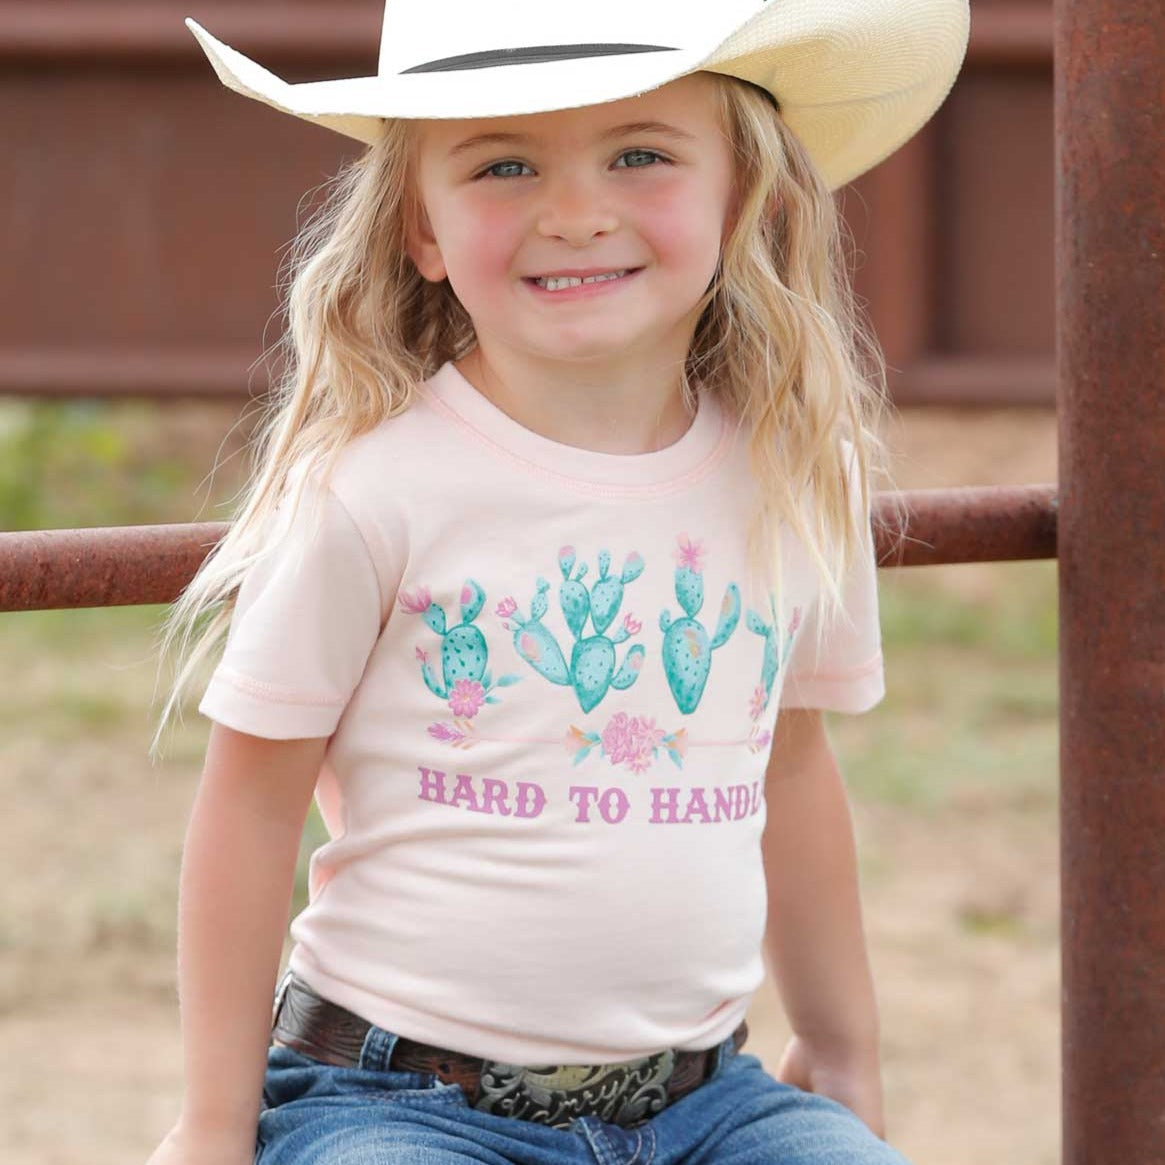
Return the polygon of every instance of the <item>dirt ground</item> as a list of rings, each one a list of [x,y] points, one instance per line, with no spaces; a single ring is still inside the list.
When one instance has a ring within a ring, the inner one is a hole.
[[[153,768],[145,758],[149,720],[138,711],[110,720],[108,706],[148,709],[155,672],[141,640],[127,640],[123,648],[90,654],[71,642],[56,652],[20,653],[20,667],[0,678],[0,704],[8,705],[0,776],[7,826],[0,876],[0,1154],[7,1165],[106,1165],[143,1160],[176,1113],[182,1079],[171,938],[177,864],[204,737],[203,725],[189,721],[165,765]],[[917,1165],[1052,1165],[1059,1160],[1059,996],[1057,822],[1048,803],[982,795],[928,808],[866,800],[855,802],[868,936],[880,997],[888,1136]],[[1055,481],[1055,418],[1041,411],[973,412],[910,412],[890,431],[899,486],[906,487]],[[767,983],[752,1009],[750,1048],[774,1068],[786,1035],[775,990]],[[959,568],[949,585],[969,590],[994,584],[988,568]],[[65,711],[37,720],[18,709],[65,706]]]

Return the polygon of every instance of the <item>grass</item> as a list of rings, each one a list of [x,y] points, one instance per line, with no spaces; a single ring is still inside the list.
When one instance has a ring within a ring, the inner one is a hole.
[[[175,522],[218,519],[217,509],[238,485],[242,465],[230,460],[212,487],[205,480],[208,465],[213,464],[239,410],[230,404],[78,401],[51,402],[0,399],[0,530],[11,531]],[[202,438],[186,439],[192,430]]]
[[[853,792],[872,800],[924,809],[990,796],[1014,807],[1047,805],[1055,799],[1058,743],[1057,608],[1055,564],[1049,561],[980,566],[981,588],[971,596],[958,591],[956,567],[922,568],[881,573],[880,602],[888,693],[882,706],[864,717],[830,716],[830,731]]]

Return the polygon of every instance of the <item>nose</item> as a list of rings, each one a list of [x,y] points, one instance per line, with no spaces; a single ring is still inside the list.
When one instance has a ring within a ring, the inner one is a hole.
[[[584,246],[597,236],[612,232],[618,225],[618,217],[612,204],[598,183],[579,176],[577,172],[571,175],[563,174],[544,186],[544,198],[537,217],[537,227],[540,234],[548,238],[558,238],[575,247]]]

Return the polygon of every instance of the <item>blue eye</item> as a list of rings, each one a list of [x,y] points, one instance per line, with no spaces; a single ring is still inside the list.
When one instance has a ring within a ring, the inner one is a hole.
[[[626,159],[640,159],[633,162],[629,161],[627,165],[620,168],[644,168],[643,159],[648,159],[646,165],[650,165],[657,161],[662,163],[667,161],[663,156],[653,151],[645,149],[633,149],[625,152],[620,157],[616,165]]]
[[[512,171],[503,173],[496,172],[505,167],[517,168],[517,170],[528,169],[525,164],[515,161],[510,160],[508,161],[501,161],[492,165],[482,172],[482,176],[488,176],[501,178],[516,177],[521,175]]]

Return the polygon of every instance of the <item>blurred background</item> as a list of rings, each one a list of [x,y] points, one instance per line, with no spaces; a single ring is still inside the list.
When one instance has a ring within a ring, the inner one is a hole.
[[[186,14],[290,81],[375,73],[381,0],[194,0],[0,0],[0,232],[0,530],[225,520],[245,474],[245,445],[269,371],[260,356],[279,336],[277,272],[314,192],[352,151],[344,139],[225,92],[181,23]],[[880,576],[888,697],[872,714],[829,721],[854,800],[868,933],[882,1008],[888,1135],[917,1165],[968,1165],[990,1159],[1049,1165],[1059,1161],[1059,1020],[1056,607],[1054,562],[883,570]],[[210,726],[191,707],[158,766],[145,757],[168,674],[158,676],[155,640],[163,607],[0,614],[0,784],[8,825],[0,859],[0,1142],[11,1165],[142,1161],[176,1114],[181,1078],[174,965],[177,876],[182,837]],[[839,195],[855,241],[856,282],[886,352],[897,413],[886,430],[901,488],[1055,481],[1051,0],[972,0],[972,41],[966,67],[944,109],[910,145]],[[751,1048],[775,1068],[786,1035],[776,993],[768,983],[753,1006]],[[304,855],[324,836],[313,814]]]

